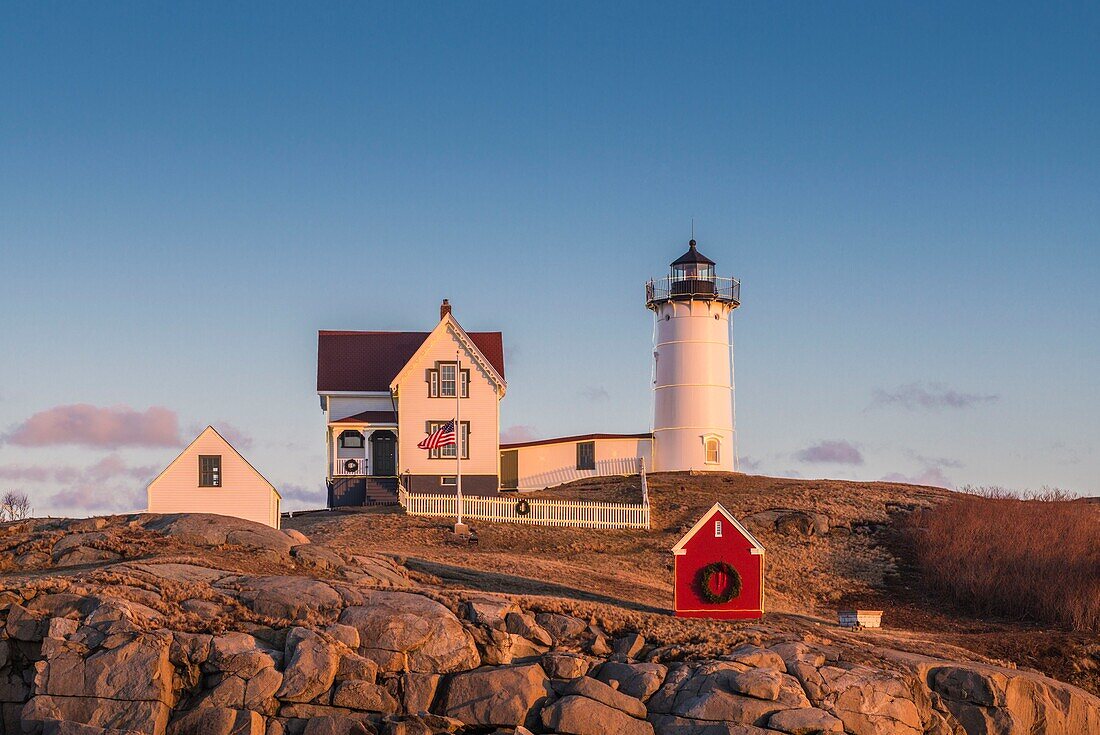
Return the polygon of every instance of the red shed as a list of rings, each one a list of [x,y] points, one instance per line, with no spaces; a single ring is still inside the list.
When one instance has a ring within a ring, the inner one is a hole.
[[[758,540],[719,503],[715,503],[673,548],[675,569],[674,608],[676,616],[727,619],[753,619],[762,617],[764,560],[765,550]]]

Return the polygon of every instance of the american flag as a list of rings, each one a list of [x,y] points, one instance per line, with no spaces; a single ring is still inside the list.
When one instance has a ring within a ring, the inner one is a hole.
[[[427,437],[418,444],[418,448],[430,450],[445,446],[456,444],[455,420],[452,420],[430,433]]]

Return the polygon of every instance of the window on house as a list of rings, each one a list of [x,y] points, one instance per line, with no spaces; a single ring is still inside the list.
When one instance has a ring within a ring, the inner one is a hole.
[[[705,442],[705,462],[708,464],[716,464],[720,463],[720,441],[716,438],[708,438]]]
[[[470,371],[466,369],[458,370],[455,363],[436,363],[436,367],[427,371],[428,393],[429,397],[447,397],[452,398],[456,397],[456,389],[460,390],[462,398],[469,398]]]
[[[721,538],[723,533],[722,522],[721,520],[716,520],[714,523],[714,534],[715,538]]]
[[[221,460],[221,455],[199,455],[199,487],[219,487],[222,485]]]
[[[453,364],[443,364],[439,366],[440,380],[440,397],[455,397],[456,383],[456,366]]]
[[[588,442],[579,442],[577,445],[577,455],[576,470],[595,470],[595,442],[590,441]]]
[[[441,476],[441,485],[453,487],[457,486],[457,480],[456,476]]]
[[[454,459],[456,456],[456,445],[449,445],[429,450],[429,459]],[[461,422],[461,443],[463,451],[462,455],[462,459],[469,459],[469,445],[468,441],[470,432],[470,426],[469,422]],[[427,427],[427,433],[430,434],[448,422],[444,421],[429,421]]]
[[[339,446],[342,448],[364,448],[364,437],[362,433],[352,430],[348,430],[341,433],[339,437]]]

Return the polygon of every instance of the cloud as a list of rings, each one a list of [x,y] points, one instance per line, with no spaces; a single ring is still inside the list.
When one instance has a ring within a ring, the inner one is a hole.
[[[962,393],[939,383],[924,384],[920,383],[911,383],[892,390],[875,389],[869,408],[897,406],[910,410],[924,409],[929,410],[954,409],[967,409],[981,404],[999,401],[999,396],[994,394]]]
[[[814,463],[829,463],[855,465],[860,465],[865,460],[857,447],[847,441],[840,440],[836,441],[824,441],[795,453],[795,458],[803,462]]]
[[[236,426],[226,421],[218,421],[211,424],[216,431],[224,438],[236,449],[240,451],[246,450],[251,448],[253,444],[253,440],[251,436]],[[207,424],[191,424],[187,430],[188,434],[192,436],[197,436],[206,428]]]
[[[163,407],[152,407],[143,412],[125,406],[99,407],[86,404],[74,404],[55,407],[35,414],[7,434],[6,441],[11,444],[30,447],[62,445],[78,445],[96,448],[114,449],[125,446],[148,447],[171,447],[180,445],[178,418],[175,412]]]
[[[609,392],[604,388],[600,386],[590,386],[583,389],[579,392],[580,397],[590,402],[603,402],[609,400]]]
[[[112,454],[87,467],[76,467],[69,465],[20,465],[16,464],[0,465],[0,480],[20,482],[67,484],[82,483],[98,483],[121,478],[143,480],[151,480],[156,474],[159,468],[153,465],[131,466],[116,454]]]
[[[81,511],[90,514],[116,512],[131,512],[145,508],[147,504],[146,488],[142,487],[80,483],[56,492],[46,498],[47,504],[54,512],[61,511],[67,516],[79,515]]]
[[[530,425],[514,425],[504,429],[501,433],[500,441],[502,444],[513,443],[518,443],[536,440],[538,438],[534,427]]]
[[[937,457],[930,457],[910,452],[910,456],[922,465],[929,467],[951,468],[955,469],[962,468],[965,464],[961,461],[953,458]]]
[[[327,492],[324,486],[319,484],[313,488],[292,483],[285,483],[277,486],[286,510],[304,510],[324,508],[327,504]]]
[[[887,475],[880,479],[884,481],[952,488],[956,485],[944,472],[944,468],[953,469],[963,468],[964,464],[957,459],[938,457],[929,457],[913,452],[909,453],[922,467],[917,473],[908,475],[896,472]]]
[[[914,475],[906,475],[899,473],[891,473],[882,477],[880,481],[920,485],[928,485],[949,488],[954,488],[954,483],[944,473],[940,467],[926,467],[924,470]]]
[[[738,466],[740,471],[745,472],[754,472],[760,469],[763,463],[761,461],[748,456],[742,456],[738,458]]]

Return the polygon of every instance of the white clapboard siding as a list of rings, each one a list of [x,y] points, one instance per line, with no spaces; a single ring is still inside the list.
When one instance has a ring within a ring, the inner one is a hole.
[[[463,496],[463,518],[491,521],[602,529],[650,529],[650,509],[648,504],[608,503],[604,502],[539,499],[525,499],[530,509],[527,515],[517,513],[519,498]],[[409,493],[402,486],[399,490],[399,501],[407,513],[413,515],[453,517],[457,515],[457,496]]]

